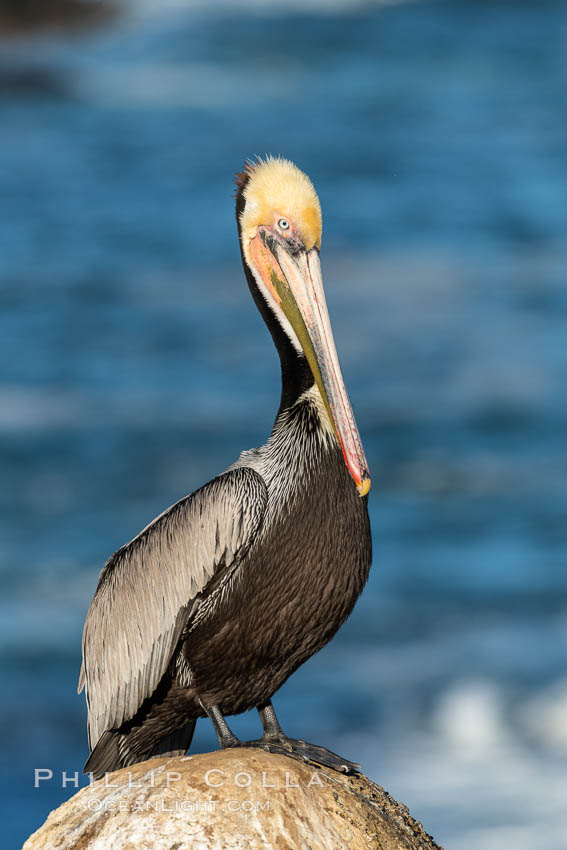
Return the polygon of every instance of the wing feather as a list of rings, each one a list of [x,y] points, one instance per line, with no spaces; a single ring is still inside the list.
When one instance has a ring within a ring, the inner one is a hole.
[[[89,742],[92,750],[105,730],[116,728],[135,715],[145,699],[151,696],[165,673],[195,599],[219,568],[234,566],[246,553],[262,523],[267,497],[266,487],[261,477],[250,468],[243,467],[230,470],[174,505],[110,558],[102,571],[97,588],[86,618],[83,634],[83,659],[79,679],[79,691],[85,686],[87,702]]]

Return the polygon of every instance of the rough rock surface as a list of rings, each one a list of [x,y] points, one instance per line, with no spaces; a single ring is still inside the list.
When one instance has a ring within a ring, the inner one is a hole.
[[[408,809],[364,776],[349,776],[260,750],[238,748],[181,758],[155,759],[117,771],[83,789],[50,814],[44,825],[27,840],[23,850],[189,850],[363,850],[439,850],[438,845],[409,814]]]

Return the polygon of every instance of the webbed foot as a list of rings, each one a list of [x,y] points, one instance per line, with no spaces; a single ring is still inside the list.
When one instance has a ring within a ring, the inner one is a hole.
[[[244,742],[240,742],[237,746],[260,748],[268,752],[285,755],[303,762],[325,767],[349,775],[360,773],[360,766],[331,751],[324,747],[282,735],[277,737],[266,735],[261,739]]]

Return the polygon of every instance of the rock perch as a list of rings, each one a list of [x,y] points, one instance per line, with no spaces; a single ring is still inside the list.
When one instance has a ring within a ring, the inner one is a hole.
[[[49,815],[44,825],[25,842],[24,850],[205,850],[364,850],[442,850],[409,813],[408,809],[363,775],[348,776],[257,749],[235,748],[186,757],[153,759],[113,773],[83,789]]]

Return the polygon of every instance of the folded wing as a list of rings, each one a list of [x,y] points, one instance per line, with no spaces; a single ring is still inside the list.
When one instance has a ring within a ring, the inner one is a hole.
[[[187,621],[199,604],[199,596],[217,571],[237,566],[252,544],[262,523],[267,497],[266,485],[260,475],[248,468],[236,468],[225,473],[170,508],[110,558],[101,573],[96,591],[86,618],[83,635],[83,660],[79,681],[79,692],[85,685],[88,710],[89,743],[92,750],[105,730],[117,728],[135,715],[144,700],[152,695],[164,674]]]

